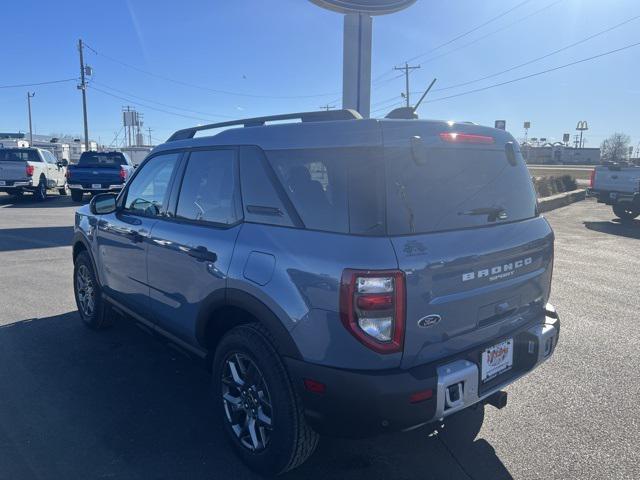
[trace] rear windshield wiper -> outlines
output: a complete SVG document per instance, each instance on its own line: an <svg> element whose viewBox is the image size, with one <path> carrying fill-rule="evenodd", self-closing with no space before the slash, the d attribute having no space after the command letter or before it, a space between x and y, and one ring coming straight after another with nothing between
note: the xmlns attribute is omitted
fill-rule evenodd
<svg viewBox="0 0 640 480"><path fill-rule="evenodd" d="M507 219L506 208L498 206L499 207L484 207L461 212L458 212L458 215L470 215L474 216L479 215L487 215L487 221L494 222L499 219L503 220Z"/></svg>

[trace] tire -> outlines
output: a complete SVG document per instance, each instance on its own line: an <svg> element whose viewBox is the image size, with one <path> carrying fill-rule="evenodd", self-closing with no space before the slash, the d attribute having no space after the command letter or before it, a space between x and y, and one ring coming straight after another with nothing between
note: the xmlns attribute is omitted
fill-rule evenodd
<svg viewBox="0 0 640 480"><path fill-rule="evenodd" d="M37 187L34 193L35 200L41 202L46 200L47 196L47 188L46 179L43 177L41 177Z"/></svg>
<svg viewBox="0 0 640 480"><path fill-rule="evenodd" d="M69 192L71 192L71 197L73 202L76 202L81 203L83 200L83 192L80 190L73 190L73 189Z"/></svg>
<svg viewBox="0 0 640 480"><path fill-rule="evenodd" d="M263 475L277 475L297 467L303 463L311 456L318 444L318 434L307 425L299 397L292 384L285 367L266 331L258 323L235 327L224 336L217 347L213 362L213 391L215 407L228 438L237 454L248 467ZM248 425L253 421L253 436ZM241 382L236 381L236 375L240 378Z"/></svg>
<svg viewBox="0 0 640 480"><path fill-rule="evenodd" d="M70 192L68 184L65 183L64 187L58 189L59 195L63 196L67 196L69 193Z"/></svg>
<svg viewBox="0 0 640 480"><path fill-rule="evenodd" d="M73 283L76 302L81 319L86 326L94 330L100 330L106 328L111 325L110 308L104 302L101 296L101 290L96 278L92 263L88 253L84 250L76 258L74 265L74 276Z"/></svg>
<svg viewBox="0 0 640 480"><path fill-rule="evenodd" d="M628 207L622 204L613 205L613 211L615 215L619 218L624 221L632 220L640 215L640 209L635 209L631 207Z"/></svg>

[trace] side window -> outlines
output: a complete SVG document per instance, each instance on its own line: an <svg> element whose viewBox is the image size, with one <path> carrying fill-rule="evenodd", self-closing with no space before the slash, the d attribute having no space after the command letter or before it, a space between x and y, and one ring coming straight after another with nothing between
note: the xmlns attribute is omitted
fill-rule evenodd
<svg viewBox="0 0 640 480"><path fill-rule="evenodd" d="M253 146L243 146L240 150L240 176L245 220L249 222L287 226L293 226L293 222L289 216L288 211L281 196L287 196L283 189L280 195L273 184L279 182L273 173L269 174L270 166L266 164L266 158L260 148Z"/></svg>
<svg viewBox="0 0 640 480"><path fill-rule="evenodd" d="M178 200L176 217L185 219L230 225L236 223L242 216L240 210L238 194L238 181L236 173L235 150L213 150L211 151L197 151L191 153L186 167Z"/></svg>
<svg viewBox="0 0 640 480"><path fill-rule="evenodd" d="M153 158L143 166L136 176L130 182L127 192L124 207L127 211L147 216L156 216L162 213L164 203L168 193L171 178L180 156L179 152L170 154L160 155Z"/></svg>

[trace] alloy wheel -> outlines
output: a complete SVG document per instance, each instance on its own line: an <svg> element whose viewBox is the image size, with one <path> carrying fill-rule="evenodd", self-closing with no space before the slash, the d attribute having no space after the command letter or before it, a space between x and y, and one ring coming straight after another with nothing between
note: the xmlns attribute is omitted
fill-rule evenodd
<svg viewBox="0 0 640 480"><path fill-rule="evenodd" d="M77 271L76 278L76 289L79 303L83 314L86 318L90 318L92 316L95 309L95 290L92 278L88 268L84 265L80 265Z"/></svg>
<svg viewBox="0 0 640 480"><path fill-rule="evenodd" d="M226 418L242 446L253 452L258 452L267 448L273 429L273 412L271 398L263 374L251 358L243 353L235 352L228 355L225 361L222 376L222 397Z"/></svg>

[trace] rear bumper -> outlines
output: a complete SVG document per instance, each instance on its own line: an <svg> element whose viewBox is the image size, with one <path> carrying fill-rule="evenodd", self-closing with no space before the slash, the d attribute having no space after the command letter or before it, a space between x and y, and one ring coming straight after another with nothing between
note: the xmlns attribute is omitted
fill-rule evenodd
<svg viewBox="0 0 640 480"><path fill-rule="evenodd" d="M26 188L32 188L33 184L31 179L27 180L18 180L14 181L8 180L3 181L5 185L0 185L0 191L12 190Z"/></svg>
<svg viewBox="0 0 640 480"><path fill-rule="evenodd" d="M111 192L119 192L123 188L124 184L115 184L104 186L101 188L92 188L84 185L78 184L69 184L69 189L72 190L82 191L86 193L91 193L98 192L102 193Z"/></svg>
<svg viewBox="0 0 640 480"><path fill-rule="evenodd" d="M404 370L367 372L338 369L313 364L287 358L285 362L302 399L307 419L311 426L321 434L354 437L370 436L385 432L408 430L434 422L482 401L534 369L553 355L559 337L560 321L553 307L549 306L545 317L535 324L512 332L505 338L514 337L514 361L511 370L482 385L480 381L480 364L481 352L490 345L483 345L436 362ZM304 388L304 379L311 379L326 385L325 393L313 393ZM415 403L410 402L411 395L431 390L431 397ZM453 401L447 394L447 388L460 384L460 398ZM499 343L503 338L496 338L491 344Z"/></svg>
<svg viewBox="0 0 640 480"><path fill-rule="evenodd" d="M614 205L620 203L630 203L640 207L640 193L636 192L632 193L626 192L604 191L589 189L587 191L587 196L594 197L597 199L598 203L604 203L608 205Z"/></svg>

